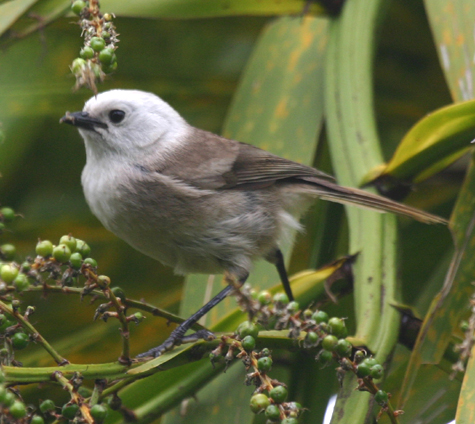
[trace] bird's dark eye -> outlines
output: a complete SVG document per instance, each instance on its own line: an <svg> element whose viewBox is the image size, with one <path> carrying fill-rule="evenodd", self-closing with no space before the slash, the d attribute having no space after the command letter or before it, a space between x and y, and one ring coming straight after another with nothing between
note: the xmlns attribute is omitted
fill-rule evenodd
<svg viewBox="0 0 475 424"><path fill-rule="evenodd" d="M111 122L116 124L121 122L124 118L125 116L125 112L121 110L111 110L109 113L109 118Z"/></svg>

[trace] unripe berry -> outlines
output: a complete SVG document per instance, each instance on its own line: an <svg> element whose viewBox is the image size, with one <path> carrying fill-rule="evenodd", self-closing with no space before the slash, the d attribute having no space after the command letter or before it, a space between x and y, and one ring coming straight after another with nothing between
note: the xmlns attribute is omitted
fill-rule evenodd
<svg viewBox="0 0 475 424"><path fill-rule="evenodd" d="M262 357L258 359L257 364L258 370L264 373L268 372L271 369L273 361L272 360L270 357Z"/></svg>
<svg viewBox="0 0 475 424"><path fill-rule="evenodd" d="M74 14L75 13L77 16L78 14L79 16L86 6L86 4L84 1L80 0L75 0L71 7Z"/></svg>
<svg viewBox="0 0 475 424"><path fill-rule="evenodd" d="M71 251L68 246L64 244L60 244L53 249L53 256L58 262L63 263L68 262L71 256Z"/></svg>
<svg viewBox="0 0 475 424"><path fill-rule="evenodd" d="M257 414L258 413L267 408L270 404L269 398L264 394L256 394L251 397L250 404L251 411Z"/></svg>
<svg viewBox="0 0 475 424"><path fill-rule="evenodd" d="M5 207L0 209L0 215L3 216L3 220L6 222L8 222L13 221L15 217L15 213L14 210L8 207Z"/></svg>
<svg viewBox="0 0 475 424"><path fill-rule="evenodd" d="M12 345L14 349L19 350L26 348L29 344L30 340L29 341L29 336L25 333L21 332L17 332L19 333L16 333L11 337Z"/></svg>
<svg viewBox="0 0 475 424"><path fill-rule="evenodd" d="M269 395L274 401L274 402L278 404L283 403L287 399L288 393L287 389L283 386L277 386L270 390Z"/></svg>
<svg viewBox="0 0 475 424"><path fill-rule="evenodd" d="M104 39L99 37L92 37L90 41L90 46L94 51L98 52L102 51L105 47L105 43L106 44Z"/></svg>
<svg viewBox="0 0 475 424"><path fill-rule="evenodd" d="M15 266L6 264L8 265L3 265L0 269L0 276L3 281L8 284L12 283L18 275L19 271Z"/></svg>
<svg viewBox="0 0 475 424"><path fill-rule="evenodd" d="M36 254L43 257L47 257L53 254L53 244L48 240L42 240L37 243L36 248Z"/></svg>
<svg viewBox="0 0 475 424"><path fill-rule="evenodd" d="M75 252L76 250L77 242L75 238L69 235L65 235L60 238L59 244L63 244L67 246L70 250L71 252Z"/></svg>
<svg viewBox="0 0 475 424"><path fill-rule="evenodd" d="M9 409L11 416L16 419L20 419L26 416L27 412L26 407L24 403L20 401L15 401L11 407Z"/></svg>

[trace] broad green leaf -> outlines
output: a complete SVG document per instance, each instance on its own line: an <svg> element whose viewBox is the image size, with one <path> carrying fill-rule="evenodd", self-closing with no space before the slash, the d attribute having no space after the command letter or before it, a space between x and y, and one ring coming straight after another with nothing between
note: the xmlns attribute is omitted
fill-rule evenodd
<svg viewBox="0 0 475 424"><path fill-rule="evenodd" d="M172 18L176 19L199 18L204 18L224 16L251 15L262 15L266 16L281 15L297 15L302 14L305 4L302 0L263 0L259 1L251 0L215 0L211 1L193 0L135 0L134 2L110 0L103 0L101 3L101 9L111 11L120 16L155 18ZM317 4L312 4L310 8L310 12L323 13L322 7Z"/></svg>
<svg viewBox="0 0 475 424"><path fill-rule="evenodd" d="M438 364L442 357L449 343L453 329L457 327L463 315L468 312L470 295L473 291L473 259L475 252L475 167L472 155L472 162L467 173L465 181L459 196L451 218L450 225L453 232L455 244L455 252L445 279L444 287L435 297L425 318L416 343L413 350L402 390L401 404L404 404L410 394L412 384L417 375L417 371L421 364Z"/></svg>
<svg viewBox="0 0 475 424"><path fill-rule="evenodd" d="M0 4L0 35L1 35L12 26L15 21L26 11L39 0L16 0Z"/></svg>
<svg viewBox="0 0 475 424"><path fill-rule="evenodd" d="M386 11L387 2L379 0L353 0L346 3L341 16L332 23L326 66L326 111L330 151L337 179L342 185L357 186L366 173L382 161L382 156L376 129L373 101L372 61L377 39L375 35L379 24ZM397 234L395 216L383 215L348 206L347 211L349 227L350 253L360 252L354 268L355 283L355 310L357 325L356 338L362 340L376 355L381 362L386 362L397 340L399 316L391 305L398 297L396 257ZM331 423L372 423L371 405L368 397L346 387L339 395Z"/></svg>
<svg viewBox="0 0 475 424"><path fill-rule="evenodd" d="M447 80L453 100L457 102L474 99L475 69L473 58L475 54L475 43L473 35L473 17L475 13L475 3L470 0L424 0L430 25L435 39L436 48L439 55L441 66Z"/></svg>
<svg viewBox="0 0 475 424"><path fill-rule="evenodd" d="M466 366L466 370L457 406L456 423L459 424L470 424L475 422L475 407L474 409L475 401L475 348L472 348L470 357Z"/></svg>
<svg viewBox="0 0 475 424"><path fill-rule="evenodd" d="M363 184L394 179L406 183L423 181L448 166L464 154L470 149L470 142L475 139L475 101L468 101L447 106L433 112L415 124L403 139L387 165L380 165L373 169L363 180Z"/></svg>
<svg viewBox="0 0 475 424"><path fill-rule="evenodd" d="M23 12L23 16L19 17L11 26L11 33L6 34L0 38L0 44L8 45L15 41L19 40L34 32L44 28L47 25L66 14L70 10L71 6L70 1L60 0L37 0L33 6L26 11ZM0 30L0 36L3 34Z"/></svg>

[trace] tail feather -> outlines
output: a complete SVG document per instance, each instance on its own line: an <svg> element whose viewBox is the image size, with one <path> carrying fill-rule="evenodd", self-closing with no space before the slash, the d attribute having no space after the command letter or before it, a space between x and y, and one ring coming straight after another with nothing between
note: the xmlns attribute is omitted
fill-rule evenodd
<svg viewBox="0 0 475 424"><path fill-rule="evenodd" d="M390 212L410 217L421 222L431 224L447 224L447 220L437 216L415 208L402 204L381 196L359 189L340 186L334 183L316 178L302 178L306 181L312 183L313 189L320 198L331 201L346 204L352 204L361 207L380 212Z"/></svg>

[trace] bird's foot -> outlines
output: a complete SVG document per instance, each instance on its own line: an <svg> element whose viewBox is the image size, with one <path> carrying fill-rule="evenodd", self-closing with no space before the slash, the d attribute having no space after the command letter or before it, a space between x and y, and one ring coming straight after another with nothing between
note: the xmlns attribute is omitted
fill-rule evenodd
<svg viewBox="0 0 475 424"><path fill-rule="evenodd" d="M181 329L179 327L172 332L168 339L165 340L162 344L157 347L151 349L146 352L137 355L137 358L143 358L150 357L155 358L161 355L166 352L171 350L175 347L180 345L184 343L192 343L202 339L206 341L210 341L215 339L215 335L210 331L205 329L197 331L195 333L188 335L183 335L181 331L176 331Z"/></svg>

